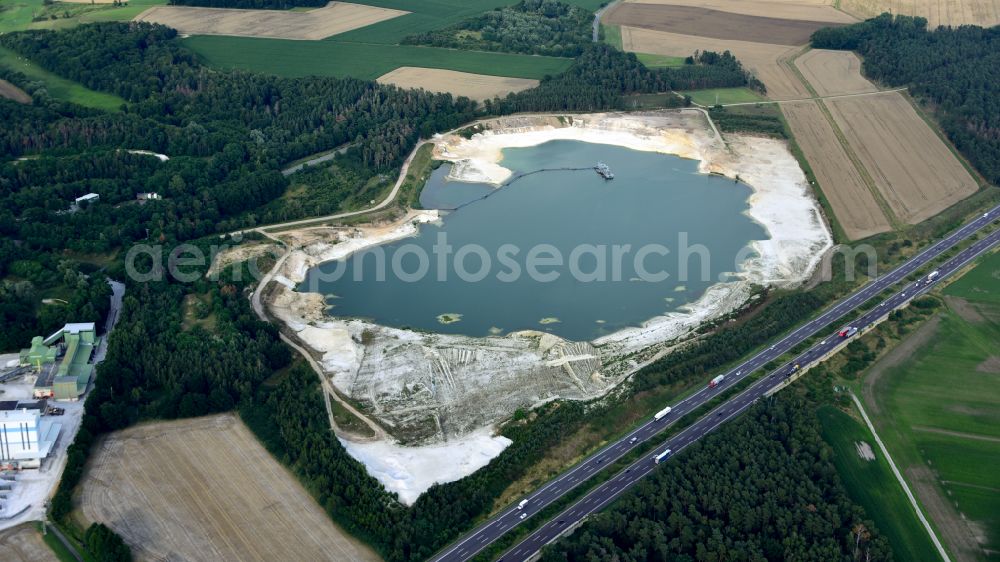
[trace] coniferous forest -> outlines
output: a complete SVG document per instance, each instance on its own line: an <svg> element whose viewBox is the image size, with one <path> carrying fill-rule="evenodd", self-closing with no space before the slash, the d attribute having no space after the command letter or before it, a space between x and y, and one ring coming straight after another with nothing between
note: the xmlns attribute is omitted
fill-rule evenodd
<svg viewBox="0 0 1000 562"><path fill-rule="evenodd" d="M985 28L976 26L940 27L930 31L924 18L884 14L864 22L845 27L821 29L813 35L812 43L815 48L855 50L863 57L863 72L867 77L889 86L908 86L911 93L935 115L949 138L989 182L1000 185L1000 85L1000 26Z"/></svg>

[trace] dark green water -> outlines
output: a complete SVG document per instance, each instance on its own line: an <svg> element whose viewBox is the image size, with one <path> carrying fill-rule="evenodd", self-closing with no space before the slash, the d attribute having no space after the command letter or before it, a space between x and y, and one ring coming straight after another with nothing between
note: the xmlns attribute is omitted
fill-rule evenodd
<svg viewBox="0 0 1000 562"><path fill-rule="evenodd" d="M748 242L767 238L764 229L744 215L751 189L727 179L697 174L697 162L666 155L573 141L554 141L535 147L504 150L503 166L521 173L554 168L586 168L579 171L552 171L529 174L496 191L488 186L444 182L447 165L436 170L420 200L425 207L460 208L446 215L441 225L423 225L418 236L355 254L344 262L327 262L310 271L299 289L329 295L332 316L367 318L383 325L477 336L527 329L544 330L573 340L588 340L641 322L698 299L710 285L726 278L747 256ZM541 278L528 275L528 251L544 243L561 253L562 265L535 264ZM613 181L605 181L591 169L598 160L607 163L617 176ZM708 276L703 275L700 255L683 250L701 244L708 252ZM463 270L472 274L473 281L463 281L456 272L457 253L464 253ZM640 266L652 275L643 275L635 264L635 255L644 246L650 250ZM444 235L451 250L443 260L439 235ZM630 246L615 260L612 245ZM606 247L581 249L574 257L573 250L582 244ZM661 271L670 275L665 280L657 279ZM393 274L394 260L402 273ZM662 246L670 250L666 256L660 254Z"/></svg>

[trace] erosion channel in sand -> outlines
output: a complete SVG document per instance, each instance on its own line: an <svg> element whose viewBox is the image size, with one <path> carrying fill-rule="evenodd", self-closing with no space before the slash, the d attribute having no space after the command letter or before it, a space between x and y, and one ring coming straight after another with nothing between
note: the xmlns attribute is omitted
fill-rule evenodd
<svg viewBox="0 0 1000 562"><path fill-rule="evenodd" d="M419 223L441 221L439 211L412 211L391 223L348 227L319 227L278 234L291 250L276 268L275 283L265 288L267 312L313 355L336 389L382 425L397 442L373 445L344 441L350 453L409 504L433 482L448 482L467 475L501 452L510 441L489 432L516 411L559 399L588 400L605 395L641 366L684 340L696 327L744 306L759 286L794 287L807 279L833 241L800 167L783 141L736 135L720 138L703 113L693 110L648 113L506 117L484 122L480 133L470 136L448 135L433 139L435 159L451 162L449 180L502 185L513 173L501 165L504 149L536 146L553 141L579 141L675 155L697 161L697 172L740 179L751 190L745 212L767 235L751 243L753 251L736 276L708 287L699 298L678 309L586 341L570 341L545 330L559 330L553 315L540 311L538 328L477 337L389 327L360 319L331 316L327 311L336 296L295 291L311 268L376 246L419 235ZM425 457L441 454L442 445L463 454L448 472L427 475L423 470ZM448 319L441 329L462 325L464 311L445 308L436 313ZM681 291L662 300L683 298ZM516 228L517 216L511 216L511 228Z"/></svg>

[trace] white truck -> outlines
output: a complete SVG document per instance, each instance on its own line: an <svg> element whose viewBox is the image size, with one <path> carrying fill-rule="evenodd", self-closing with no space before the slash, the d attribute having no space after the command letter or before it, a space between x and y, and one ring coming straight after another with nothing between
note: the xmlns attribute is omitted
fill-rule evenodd
<svg viewBox="0 0 1000 562"><path fill-rule="evenodd" d="M520 501L517 507L518 510L522 510L528 503L528 501L529 500L525 499Z"/></svg>
<svg viewBox="0 0 1000 562"><path fill-rule="evenodd" d="M657 455L653 459L655 464L658 464L664 460L672 453L672 449L667 449Z"/></svg>
<svg viewBox="0 0 1000 562"><path fill-rule="evenodd" d="M668 406L658 412L654 415L654 421L657 421L661 419L667 415L672 411L672 408Z"/></svg>
<svg viewBox="0 0 1000 562"><path fill-rule="evenodd" d="M719 375L715 377L709 382L708 388L715 388L721 384L725 378L724 375Z"/></svg>
<svg viewBox="0 0 1000 562"><path fill-rule="evenodd" d="M926 284L929 284L933 282L940 273L939 270L934 270L927 275L926 280Z"/></svg>

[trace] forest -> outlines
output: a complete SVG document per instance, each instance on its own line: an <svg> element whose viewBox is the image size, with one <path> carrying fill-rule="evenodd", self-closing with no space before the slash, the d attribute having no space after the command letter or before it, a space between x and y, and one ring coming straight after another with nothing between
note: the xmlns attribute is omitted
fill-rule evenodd
<svg viewBox="0 0 1000 562"><path fill-rule="evenodd" d="M939 27L932 31L927 29L927 22L924 18L883 14L875 18L850 26L820 29L812 37L812 47L858 51L863 60L863 73L871 79L888 86L907 86L910 92L936 116L947 136L981 174L991 183L1000 185L1000 85L1000 27L984 28L976 26Z"/></svg>
<svg viewBox="0 0 1000 562"><path fill-rule="evenodd" d="M450 27L406 37L400 43L460 49L497 51L565 57L577 57L591 44L593 13L578 7L554 0L523 0L512 6L498 8L470 18Z"/></svg>
<svg viewBox="0 0 1000 562"><path fill-rule="evenodd" d="M569 536L545 548L542 562L615 560L630 561L679 560L772 560L875 561L892 560L892 549L861 508L850 500L829 457L833 454L820 435L814 407L801 398L784 396L755 405L748 413L680 452L676 461L666 463Z"/></svg>

